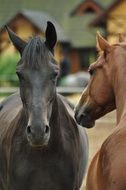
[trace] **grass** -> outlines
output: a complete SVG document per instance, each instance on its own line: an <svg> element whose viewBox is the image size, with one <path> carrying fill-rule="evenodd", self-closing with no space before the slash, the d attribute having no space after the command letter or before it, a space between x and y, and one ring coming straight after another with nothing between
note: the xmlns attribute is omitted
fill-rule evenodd
<svg viewBox="0 0 126 190"><path fill-rule="evenodd" d="M7 92L9 93L7 93L3 92L1 93L0 94L0 98L6 97L12 94L12 93Z"/></svg>
<svg viewBox="0 0 126 190"><path fill-rule="evenodd" d="M15 54L11 56L12 55L0 55L0 86L17 86L18 84L18 79L16 73L16 65L19 59L19 56L16 52Z"/></svg>

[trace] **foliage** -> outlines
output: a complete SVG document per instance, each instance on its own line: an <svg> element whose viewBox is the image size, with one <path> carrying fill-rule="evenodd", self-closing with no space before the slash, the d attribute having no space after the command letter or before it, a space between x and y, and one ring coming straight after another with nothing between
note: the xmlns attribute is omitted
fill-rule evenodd
<svg viewBox="0 0 126 190"><path fill-rule="evenodd" d="M0 55L0 86L17 86L18 84L18 79L16 73L16 65L19 60L19 55L16 53L12 55L3 55L5 54Z"/></svg>

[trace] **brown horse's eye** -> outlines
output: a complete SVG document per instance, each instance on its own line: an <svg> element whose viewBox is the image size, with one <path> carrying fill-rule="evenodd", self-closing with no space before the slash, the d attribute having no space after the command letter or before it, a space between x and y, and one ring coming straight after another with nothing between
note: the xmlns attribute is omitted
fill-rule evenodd
<svg viewBox="0 0 126 190"><path fill-rule="evenodd" d="M89 71L90 75L93 75L94 72L95 71L90 69Z"/></svg>
<svg viewBox="0 0 126 190"><path fill-rule="evenodd" d="M107 51L104 51L104 57L106 60L107 52Z"/></svg>

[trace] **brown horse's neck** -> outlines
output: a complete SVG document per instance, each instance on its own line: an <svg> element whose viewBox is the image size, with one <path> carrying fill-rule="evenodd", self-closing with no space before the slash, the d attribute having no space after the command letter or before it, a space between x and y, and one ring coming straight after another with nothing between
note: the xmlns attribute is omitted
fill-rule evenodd
<svg viewBox="0 0 126 190"><path fill-rule="evenodd" d="M126 67L122 67L124 66L122 64L120 67L116 69L114 77L114 87L115 99L116 103L117 115L117 124L121 123L119 122L125 119L126 121Z"/></svg>

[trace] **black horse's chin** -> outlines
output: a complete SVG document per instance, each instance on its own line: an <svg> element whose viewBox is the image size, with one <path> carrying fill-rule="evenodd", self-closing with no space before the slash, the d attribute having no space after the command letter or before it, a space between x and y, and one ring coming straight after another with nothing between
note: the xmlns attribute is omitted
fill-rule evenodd
<svg viewBox="0 0 126 190"><path fill-rule="evenodd" d="M47 138L36 140L38 139L34 139L29 135L27 135L27 139L30 146L34 148L40 148L38 149L42 148L47 147L49 142L49 137L45 137Z"/></svg>
<svg viewBox="0 0 126 190"><path fill-rule="evenodd" d="M38 143L34 143L30 141L29 140L29 145L33 148L40 149L44 148L48 146L48 143L40 143L36 144Z"/></svg>

